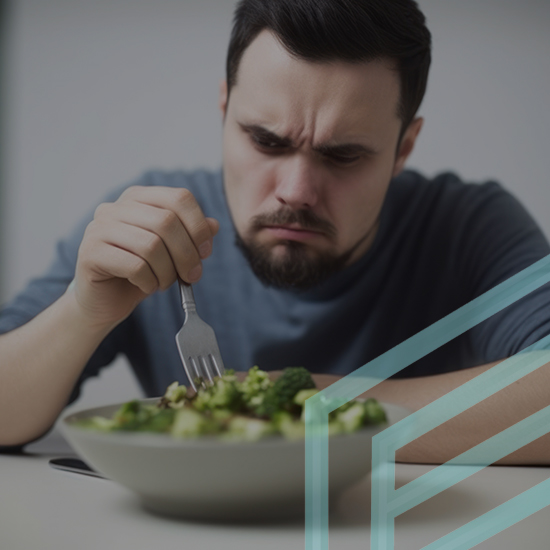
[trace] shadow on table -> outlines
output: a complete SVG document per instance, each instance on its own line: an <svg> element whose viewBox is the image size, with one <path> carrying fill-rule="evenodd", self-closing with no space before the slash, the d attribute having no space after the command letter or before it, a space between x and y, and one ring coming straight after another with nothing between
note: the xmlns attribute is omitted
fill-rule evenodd
<svg viewBox="0 0 550 550"><path fill-rule="evenodd" d="M425 501L418 506L399 516L397 520L401 526L412 524L419 526L438 523L449 518L460 521L461 519L470 520L476 509L484 509L490 501L482 502L479 494L474 494L458 486L453 486L442 493ZM365 480L347 490L338 501L331 511L330 520L330 528L335 529L349 527L370 527L371 505L370 499L371 491L371 479L369 475ZM415 476L406 477L398 474L396 478L396 486L400 487L413 480Z"/></svg>
<svg viewBox="0 0 550 550"><path fill-rule="evenodd" d="M469 519L472 515L472 511L487 504L480 501L479 497L457 487L451 487L445 491L444 498L440 495L426 501L417 507L398 517L399 524L403 526L413 524L420 527L438 523L451 517L456 521ZM331 533L350 529L364 529L370 527L371 507L370 503L371 485L370 476L363 481L347 490L341 497L331 504L329 511L329 525ZM145 508L137 497L129 495L127 499L121 500L118 505L122 512L133 516L154 517L161 521L173 523L217 526L225 528L249 526L253 528L267 527L277 530L281 529L303 531L305 524L303 515L284 519L226 520L208 520L188 519L159 514ZM408 483L414 478L407 479L399 475L397 481L398 486Z"/></svg>

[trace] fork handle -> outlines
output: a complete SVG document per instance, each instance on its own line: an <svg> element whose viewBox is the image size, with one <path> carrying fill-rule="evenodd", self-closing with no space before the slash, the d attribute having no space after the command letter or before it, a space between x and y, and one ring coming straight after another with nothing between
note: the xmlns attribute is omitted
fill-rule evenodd
<svg viewBox="0 0 550 550"><path fill-rule="evenodd" d="M186 283L181 279L179 279L180 292L181 296L181 300L183 309L187 312L196 311L195 300L192 285Z"/></svg>

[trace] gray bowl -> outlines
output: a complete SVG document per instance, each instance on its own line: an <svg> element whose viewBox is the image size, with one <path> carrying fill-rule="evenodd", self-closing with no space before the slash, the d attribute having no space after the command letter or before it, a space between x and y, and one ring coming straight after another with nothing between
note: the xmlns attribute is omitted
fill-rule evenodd
<svg viewBox="0 0 550 550"><path fill-rule="evenodd" d="M280 519L304 515L305 459L305 440L289 441L281 437L273 437L251 443L224 442L211 438L180 440L165 434L118 432L103 433L81 428L71 424L76 420L97 416L111 417L121 404L117 404L80 411L64 417L61 425L65 436L77 452L95 469L106 477L130 489L140 497L144 506L154 512L193 519L220 521ZM346 489L363 478L371 470L371 438L388 425L367 427L353 434L329 437L329 494L332 502ZM395 405L383 404L391 424L409 415L409 411ZM143 402L155 402L159 399L148 399Z"/></svg>

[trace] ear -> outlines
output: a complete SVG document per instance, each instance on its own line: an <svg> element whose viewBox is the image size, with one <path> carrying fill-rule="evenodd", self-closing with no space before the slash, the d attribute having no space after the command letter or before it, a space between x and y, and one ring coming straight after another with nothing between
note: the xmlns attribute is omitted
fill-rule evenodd
<svg viewBox="0 0 550 550"><path fill-rule="evenodd" d="M219 99L219 108L221 112L223 120L225 120L227 105L227 98L228 100L227 91L227 83L225 79L220 82Z"/></svg>
<svg viewBox="0 0 550 550"><path fill-rule="evenodd" d="M393 177L397 176L403 169L406 161L412 152L418 135L424 123L424 118L418 117L413 120L409 125L403 136L399 149L397 153L392 176Z"/></svg>

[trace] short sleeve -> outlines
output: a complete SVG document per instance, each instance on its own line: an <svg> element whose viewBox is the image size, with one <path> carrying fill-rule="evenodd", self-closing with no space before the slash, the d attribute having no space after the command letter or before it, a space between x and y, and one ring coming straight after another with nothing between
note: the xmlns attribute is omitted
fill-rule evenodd
<svg viewBox="0 0 550 550"><path fill-rule="evenodd" d="M466 193L463 198L468 204L457 203L457 212L461 212L461 220L457 222L455 235L457 255L455 269L468 291L469 299L476 298L550 254L548 242L539 226L516 198L496 183L490 182L482 186L482 192L475 197ZM547 284L534 291L472 329L469 334L475 353L487 363L511 356L550 333L550 285Z"/></svg>

